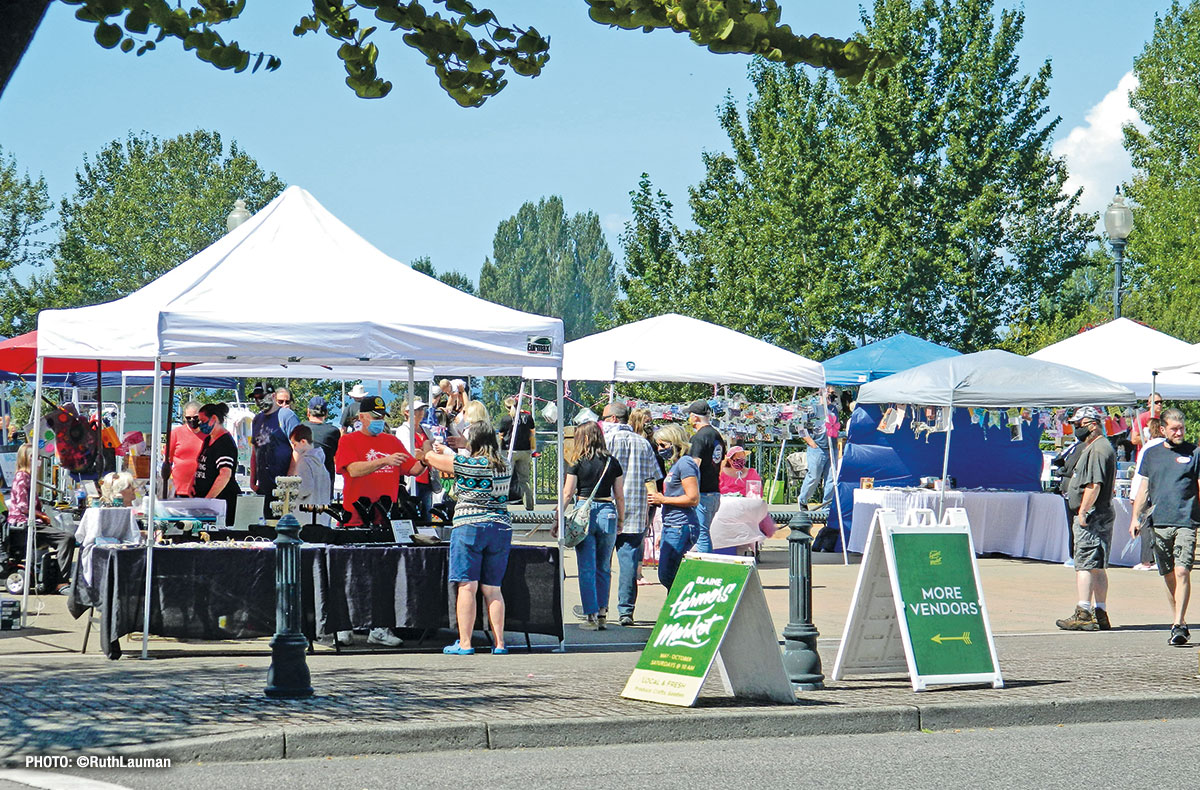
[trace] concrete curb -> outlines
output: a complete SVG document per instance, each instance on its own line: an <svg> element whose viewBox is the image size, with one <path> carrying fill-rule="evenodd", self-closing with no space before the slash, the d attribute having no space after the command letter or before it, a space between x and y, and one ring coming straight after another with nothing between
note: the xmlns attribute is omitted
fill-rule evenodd
<svg viewBox="0 0 1200 790"><path fill-rule="evenodd" d="M392 725L340 725L263 727L151 744L129 744L108 748L90 747L71 754L169 758L176 764L231 762L389 754L470 749L503 749L727 739L828 734L856 734L1133 721L1157 719L1200 718L1200 695L1173 695L1149 697L1119 697L991 703L939 703L869 707L822 707L806 706L710 711L661 715L436 723L409 722ZM14 755L0 761L9 767L22 767L23 757Z"/></svg>

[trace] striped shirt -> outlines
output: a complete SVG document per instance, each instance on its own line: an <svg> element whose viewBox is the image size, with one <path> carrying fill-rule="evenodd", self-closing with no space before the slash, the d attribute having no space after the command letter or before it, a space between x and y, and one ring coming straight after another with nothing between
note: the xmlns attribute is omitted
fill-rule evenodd
<svg viewBox="0 0 1200 790"><path fill-rule="evenodd" d="M487 523L496 523L505 528L511 528L507 507L511 476L509 472L499 473L492 469L487 458L459 455L455 456L453 465L455 478L454 494L456 499L453 521L454 527Z"/></svg>
<svg viewBox="0 0 1200 790"><path fill-rule="evenodd" d="M606 435L606 442L610 453L620 465L624 474L624 510L621 534L641 534L649 524L649 508L645 483L654 481L662 478L662 472L656 460L654 451L648 440L636 433L626 424L615 424Z"/></svg>

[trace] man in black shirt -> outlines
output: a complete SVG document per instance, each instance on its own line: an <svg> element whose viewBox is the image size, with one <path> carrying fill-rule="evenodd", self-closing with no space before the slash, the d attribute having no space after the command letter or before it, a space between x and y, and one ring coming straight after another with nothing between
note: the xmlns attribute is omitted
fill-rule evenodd
<svg viewBox="0 0 1200 790"><path fill-rule="evenodd" d="M1146 479L1139 491L1133 507L1130 531L1135 537L1140 530L1139 518L1148 505L1153 511L1154 548L1158 569L1165 582L1172 611L1173 621L1168 643L1177 646L1187 645L1190 635L1186 622L1186 613L1190 596L1190 574L1194 561L1197 527L1200 523L1200 452L1196 445L1185 441L1185 425L1183 412L1169 408L1162 417L1166 441L1143 451L1141 473Z"/></svg>
<svg viewBox="0 0 1200 790"><path fill-rule="evenodd" d="M533 511L535 503L534 487L531 478L531 456L536 447L535 423L530 413L522 410L517 416L517 398L509 396L504 402L508 412L500 421L496 429L502 451L508 455L510 439L513 439L513 421L516 414L516 431L511 450L512 472L509 501L516 501L518 497L523 498L526 511Z"/></svg>
<svg viewBox="0 0 1200 790"><path fill-rule="evenodd" d="M710 423L710 406L705 400L696 400L688 406L688 422L695 432L690 445L689 454L696 462L700 470L699 485L700 502L696 509L701 523L700 535L694 549L699 552L712 552L710 528L720 504L719 481L720 468L725 456L726 444L722 436Z"/></svg>
<svg viewBox="0 0 1200 790"><path fill-rule="evenodd" d="M324 464L329 474L332 486L335 473L334 460L341 434L340 429L325 422L328 414L328 404L322 396L314 396L309 400L307 408L307 421L301 424L308 426L312 432L312 445L323 449L325 460Z"/></svg>

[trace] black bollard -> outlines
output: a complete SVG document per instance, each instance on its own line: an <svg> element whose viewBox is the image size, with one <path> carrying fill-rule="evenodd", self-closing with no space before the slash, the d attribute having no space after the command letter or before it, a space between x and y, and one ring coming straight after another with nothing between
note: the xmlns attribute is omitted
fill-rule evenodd
<svg viewBox="0 0 1200 790"><path fill-rule="evenodd" d="M790 595L789 622L782 631L785 641L783 657L784 665L790 680L796 690L818 690L824 688L821 660L817 651L817 640L819 633L812 622L812 539L807 530L812 524L808 514L802 511L793 519L789 536L789 591Z"/></svg>
<svg viewBox="0 0 1200 790"><path fill-rule="evenodd" d="M265 694L273 698L298 698L312 696L311 676L306 661L308 642L301 629L300 549L302 542L298 537L300 526L295 517L289 513L278 521L275 544L277 607L276 619L277 624L276 632L271 642L272 657Z"/></svg>

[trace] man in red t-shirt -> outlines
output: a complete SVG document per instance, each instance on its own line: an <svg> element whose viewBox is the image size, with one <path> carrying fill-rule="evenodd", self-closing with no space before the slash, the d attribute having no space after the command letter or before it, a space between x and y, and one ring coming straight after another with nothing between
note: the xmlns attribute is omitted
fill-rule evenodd
<svg viewBox="0 0 1200 790"><path fill-rule="evenodd" d="M387 431L385 426L386 404L380 396L364 396L361 401L359 416L361 424L359 430L347 434L340 440L335 457L335 470L344 477L343 508L352 515L346 527L361 526L363 522L353 503L363 497L374 502L384 495L396 500L401 475L419 475L426 469L420 460L424 453L418 449L416 458L410 454L401 440Z"/></svg>
<svg viewBox="0 0 1200 790"><path fill-rule="evenodd" d="M199 413L201 404L192 400L183 407L183 424L172 428L169 443L169 454L171 461L171 478L177 497L191 497L194 489L194 479L198 464L198 459L203 447L203 439L192 429L200 423Z"/></svg>

